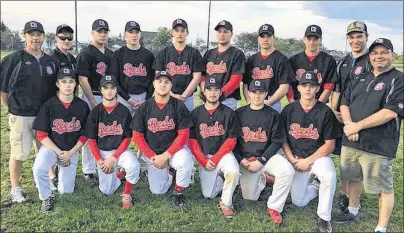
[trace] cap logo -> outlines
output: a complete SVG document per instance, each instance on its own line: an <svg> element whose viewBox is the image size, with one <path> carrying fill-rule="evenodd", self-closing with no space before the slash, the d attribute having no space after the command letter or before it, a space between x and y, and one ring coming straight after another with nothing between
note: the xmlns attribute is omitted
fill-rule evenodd
<svg viewBox="0 0 404 233"><path fill-rule="evenodd" d="M105 26L105 22L101 20L99 22L100 27L101 26Z"/></svg>
<svg viewBox="0 0 404 233"><path fill-rule="evenodd" d="M112 77L108 75L109 76L105 76L105 80L110 81L112 80Z"/></svg>
<svg viewBox="0 0 404 233"><path fill-rule="evenodd" d="M222 21L218 24L221 25L225 25L225 21Z"/></svg>
<svg viewBox="0 0 404 233"><path fill-rule="evenodd" d="M255 81L254 84L256 86L261 86L261 82L259 81Z"/></svg>
<svg viewBox="0 0 404 233"><path fill-rule="evenodd" d="M165 75L167 74L166 71L161 71L160 74Z"/></svg>
<svg viewBox="0 0 404 233"><path fill-rule="evenodd" d="M70 73L69 69L65 68L64 70L63 68L63 73L65 74L69 74Z"/></svg>
<svg viewBox="0 0 404 233"><path fill-rule="evenodd" d="M313 27L310 28L311 33L312 32L316 32L317 30L317 28L313 26Z"/></svg>
<svg viewBox="0 0 404 233"><path fill-rule="evenodd" d="M217 83L216 82L214 78L210 78L209 82L213 84Z"/></svg>
<svg viewBox="0 0 404 233"><path fill-rule="evenodd" d="M30 22L30 26L34 28L37 28L37 23L35 22Z"/></svg>
<svg viewBox="0 0 404 233"><path fill-rule="evenodd" d="M312 78L312 74L308 73L305 75L305 78L311 80Z"/></svg>
<svg viewBox="0 0 404 233"><path fill-rule="evenodd" d="M175 21L179 24L182 24L183 23L181 19L177 19L177 21Z"/></svg>
<svg viewBox="0 0 404 233"><path fill-rule="evenodd" d="M132 26L136 26L136 22L132 22L134 21L130 22L131 27Z"/></svg>
<svg viewBox="0 0 404 233"><path fill-rule="evenodd" d="M384 39L378 38L380 39L376 39L375 43L384 43L383 40Z"/></svg>
<svg viewBox="0 0 404 233"><path fill-rule="evenodd" d="M266 25L264 25L263 28L263 30L268 30L268 26Z"/></svg>

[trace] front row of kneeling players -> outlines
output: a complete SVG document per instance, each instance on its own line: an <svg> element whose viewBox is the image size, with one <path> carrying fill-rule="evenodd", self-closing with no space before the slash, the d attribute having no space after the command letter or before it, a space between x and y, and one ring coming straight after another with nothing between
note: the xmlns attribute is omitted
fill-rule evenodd
<svg viewBox="0 0 404 233"><path fill-rule="evenodd" d="M213 78L208 79L201 95L205 103L195 109L190 113L182 102L170 97L172 82L170 74L164 71L157 73L153 85L156 93L136 110L133 119L128 109L117 101L117 82L114 76L104 76L100 83L100 91L103 97L102 102L90 112L87 104L72 94L77 83L71 70L61 68L57 82L59 89L58 95L47 102L41 109L34 126L43 145L34 164L34 175L44 211L52 210L54 198L51 192L47 170L57 163L61 166L58 192L63 193L73 193L77 161L77 152L87 140L98 165L99 188L106 196L114 193L121 184L121 179L125 177L126 181L122 197L122 207L127 208L133 205L130 196L133 187L139 179L140 168L138 160L128 148L132 136L134 143L141 152L141 157L147 164L149 188L153 194L165 194L174 182L174 204L180 206L184 205L183 190L189 186L193 167L193 155L199 163L201 188L205 198L213 198L222 191L219 207L226 217L233 217L232 198L236 185L240 183L243 199L257 200L265 186L267 180L274 180L273 194L268 199L267 210L271 220L279 224L283 223L281 213L290 190L293 203L298 206L305 206L320 193L318 211L319 225L330 229L331 207L336 184L335 169L332 161L328 155L334 150L334 138L339 135L336 118L330 108L314 99L319 87L316 73L306 72L300 80L299 91L301 95L301 100L286 106L280 115L273 109L263 104L268 93L266 83L259 80L253 80L247 90L252 103L241 108L235 112L221 103L222 95L220 81ZM312 173L319 179L309 184Z"/></svg>

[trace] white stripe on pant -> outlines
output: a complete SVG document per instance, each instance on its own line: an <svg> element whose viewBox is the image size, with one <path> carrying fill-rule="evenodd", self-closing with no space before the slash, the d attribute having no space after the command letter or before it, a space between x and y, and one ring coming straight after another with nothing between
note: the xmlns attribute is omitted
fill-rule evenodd
<svg viewBox="0 0 404 233"><path fill-rule="evenodd" d="M252 200L256 201L259 197L266 185L266 180L263 174L265 172L270 175L275 176L275 180L273 188L272 195L268 199L267 203L267 207L275 210L280 213L282 212L288 195L291 188L292 183L295 172L293 167L286 158L278 154L274 154L268 161L260 171L255 173L252 173L240 165L240 171L241 173L240 182L242 193L244 199Z"/></svg>
<svg viewBox="0 0 404 233"><path fill-rule="evenodd" d="M49 176L49 168L58 163L58 155L54 151L50 150L42 145L35 159L33 167L33 174L37 189L38 189L39 195L40 200L44 200L48 198L51 194L51 188ZM62 194L65 193L73 193L75 185L76 172L77 166L78 156L78 152L71 157L71 166L65 167L59 164L59 173L58 192Z"/></svg>
<svg viewBox="0 0 404 233"><path fill-rule="evenodd" d="M97 163L98 174L99 178L99 187L100 191L106 195L112 195L118 188L121 184L121 180L116 177L116 167L123 168L126 173L125 178L129 183L136 184L139 179L140 170L140 166L138 161L131 150L128 149L120 155L115 164L114 172L110 174L103 173L101 169ZM100 150L101 155L104 160L108 158L114 154L116 150L108 151L104 151Z"/></svg>
<svg viewBox="0 0 404 233"><path fill-rule="evenodd" d="M207 171L199 164L199 171L201 187L202 193L205 198L215 198L220 191L222 191L221 199L224 205L228 206L232 206L232 200L235 189L239 181L240 175L238 162L235 158L232 152L223 156L219 163L217 165L215 169L211 171ZM218 174L219 171L223 172L225 180L222 179ZM211 159L212 155L209 155L207 157Z"/></svg>
<svg viewBox="0 0 404 233"><path fill-rule="evenodd" d="M94 157L91 152L91 151L87 141L82 147L81 149L82 151L82 170L84 174L95 174L96 172L96 163ZM89 106L91 110L92 108L90 104L89 101L84 93L83 92L82 99L82 100L86 102ZM101 103L102 101L102 96L98 95L94 95L94 97L97 103Z"/></svg>
<svg viewBox="0 0 404 233"><path fill-rule="evenodd" d="M293 180L291 189L291 193L292 203L297 206L302 207L307 205L310 201L319 196L318 206L317 211L317 215L322 219L326 221L330 221L333 201L334 196L336 187L336 173L334 164L330 156L326 156L318 159L314 162L310 171L306 172L297 172L296 170ZM312 175L315 175L320 181L319 191L313 184L309 185L309 182Z"/></svg>
<svg viewBox="0 0 404 233"><path fill-rule="evenodd" d="M193 157L190 150L185 146L172 156L169 160L169 166L176 170L176 179L175 183L179 186L184 188L188 187L190 183L193 166ZM150 191L154 194L163 194L167 192L173 181L173 177L169 175L169 170L168 166L162 169L157 168L153 165L152 160L143 155L143 160L147 162L147 167L149 187Z"/></svg>

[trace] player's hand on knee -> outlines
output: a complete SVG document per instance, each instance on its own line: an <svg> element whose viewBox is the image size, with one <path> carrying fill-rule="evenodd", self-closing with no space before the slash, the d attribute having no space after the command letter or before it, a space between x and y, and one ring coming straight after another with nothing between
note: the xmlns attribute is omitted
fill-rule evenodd
<svg viewBox="0 0 404 233"><path fill-rule="evenodd" d="M166 152L162 153L164 154L157 155L152 158L153 164L156 168L162 169L166 167L168 159L170 158L170 155Z"/></svg>
<svg viewBox="0 0 404 233"><path fill-rule="evenodd" d="M62 151L58 153L58 157L59 159L62 163L66 163L69 159L70 161L71 156L72 156L70 152L68 151Z"/></svg>
<svg viewBox="0 0 404 233"><path fill-rule="evenodd" d="M245 159L241 160L240 164L246 169L248 169L250 163L247 159L243 158Z"/></svg>
<svg viewBox="0 0 404 233"><path fill-rule="evenodd" d="M296 169L301 172L304 172L310 170L311 163L310 162L308 159L300 159L296 164Z"/></svg>
<svg viewBox="0 0 404 233"><path fill-rule="evenodd" d="M71 165L71 160L70 159L68 160L61 163L61 164L63 167L67 167Z"/></svg>
<svg viewBox="0 0 404 233"><path fill-rule="evenodd" d="M257 160L254 161L249 163L248 171L252 173L258 172L263 166L261 162Z"/></svg>
<svg viewBox="0 0 404 233"><path fill-rule="evenodd" d="M216 167L216 164L212 161L209 159L205 167L205 170L209 171L213 171Z"/></svg>
<svg viewBox="0 0 404 233"><path fill-rule="evenodd" d="M113 156L110 156L110 157L104 160L104 166L106 167L106 171L105 173L109 174L113 172L114 170L115 164L117 159Z"/></svg>

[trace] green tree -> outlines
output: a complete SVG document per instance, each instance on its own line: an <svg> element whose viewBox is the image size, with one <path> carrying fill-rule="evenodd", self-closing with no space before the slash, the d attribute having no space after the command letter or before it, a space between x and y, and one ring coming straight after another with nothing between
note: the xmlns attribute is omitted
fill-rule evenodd
<svg viewBox="0 0 404 233"><path fill-rule="evenodd" d="M258 41L257 43L258 33L256 32L251 32L253 33L246 32L242 32L244 33L236 34L234 42L235 42L235 46L241 50L246 54L250 53L254 53L258 51Z"/></svg>
<svg viewBox="0 0 404 233"><path fill-rule="evenodd" d="M47 32L45 35L45 41L49 48L50 50L55 43L56 45L56 40L55 38L56 34L52 32Z"/></svg>
<svg viewBox="0 0 404 233"><path fill-rule="evenodd" d="M198 51L202 53L207 50L207 45L205 40L198 36L196 39L195 44L194 48L195 47L197 50L198 48Z"/></svg>
<svg viewBox="0 0 404 233"><path fill-rule="evenodd" d="M171 38L172 38L171 34L171 30L165 27L159 27L157 31L157 33L154 39L153 40L153 45L157 47L162 47L171 45Z"/></svg>
<svg viewBox="0 0 404 233"><path fill-rule="evenodd" d="M1 23L1 24L0 28L1 32L7 32L11 30L5 25L5 24L2 20Z"/></svg>

